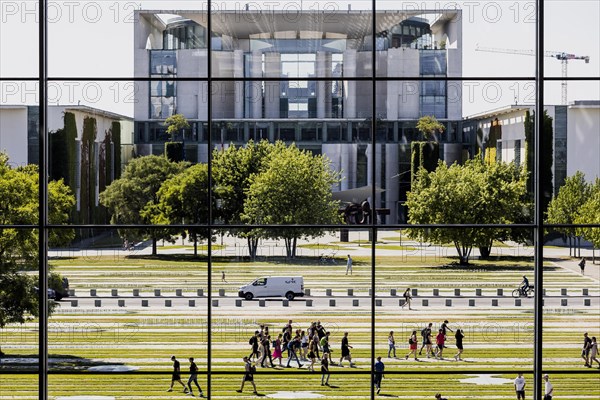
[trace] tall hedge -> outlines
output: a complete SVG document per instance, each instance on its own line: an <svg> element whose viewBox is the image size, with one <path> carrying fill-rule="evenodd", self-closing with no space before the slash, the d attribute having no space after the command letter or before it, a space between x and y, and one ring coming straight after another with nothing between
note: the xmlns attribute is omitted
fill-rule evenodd
<svg viewBox="0 0 600 400"><path fill-rule="evenodd" d="M423 167L430 172L436 169L439 159L439 143L435 142L430 142L416 141L411 143L411 182L414 180L419 169Z"/></svg>
<svg viewBox="0 0 600 400"><path fill-rule="evenodd" d="M544 111L543 120L543 126L541 130L542 142L542 150L540 162L540 171L542 178L542 185L543 189L541 206L544 213L547 211L548 205L553 195L553 173L552 169L553 161L553 129L552 125L553 119ZM524 124L525 136L525 167L528 173L527 180L527 191L533 201L534 187L534 161L535 135L534 116L527 111L526 112Z"/></svg>
<svg viewBox="0 0 600 400"><path fill-rule="evenodd" d="M121 158L121 124L117 121L113 121L111 126L112 140L114 151L113 156L114 154L114 180L120 178L121 174L122 161Z"/></svg>
<svg viewBox="0 0 600 400"><path fill-rule="evenodd" d="M65 112L63 118L63 128L51 133L49 137L49 146L51 157L50 172L50 176L52 180L64 179L64 181L74 192L76 184L76 148L77 128L74 114L69 112Z"/></svg>
<svg viewBox="0 0 600 400"><path fill-rule="evenodd" d="M81 145L81 168L80 191L80 223L94 223L95 211L95 197L96 177L95 154L95 144L97 124L96 119L91 117L85 117L84 122Z"/></svg>

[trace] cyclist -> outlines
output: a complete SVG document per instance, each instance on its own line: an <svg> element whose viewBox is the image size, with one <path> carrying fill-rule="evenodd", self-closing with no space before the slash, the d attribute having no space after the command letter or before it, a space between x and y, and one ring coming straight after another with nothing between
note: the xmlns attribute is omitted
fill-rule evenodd
<svg viewBox="0 0 600 400"><path fill-rule="evenodd" d="M525 295L530 287L529 282L526 276L524 274L523 277L523 282L522 280L520 289L522 294Z"/></svg>

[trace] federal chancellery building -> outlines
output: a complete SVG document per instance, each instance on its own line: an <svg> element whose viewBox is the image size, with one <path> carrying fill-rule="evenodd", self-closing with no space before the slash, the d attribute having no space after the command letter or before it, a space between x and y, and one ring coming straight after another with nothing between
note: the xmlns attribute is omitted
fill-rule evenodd
<svg viewBox="0 0 600 400"><path fill-rule="evenodd" d="M444 77L460 77L462 72L462 23L459 11L378 11L373 19L372 13L349 9L329 14L326 10L294 12L278 11L222 11L211 16L209 33L207 13L198 11L138 11L135 26L135 78L152 80L141 84L136 94L134 140L138 154L162 154L167 140L165 119L174 114L184 114L192 128L183 136L186 158L193 162L208 162L208 134L209 112L213 125L212 146L242 145L249 140L281 140L329 157L335 168L343 170L343 179L336 191L372 185L371 154L376 156L376 186L384 190L374 206L389 208L390 214L384 222L395 223L404 221L401 209L410 180L410 142L423 139L415 127L418 118L431 114L447 127L440 137L440 157L450 163L473 155L475 141L461 129L462 101L460 81L445 81ZM376 119L376 147L372 148L372 118Z"/></svg>

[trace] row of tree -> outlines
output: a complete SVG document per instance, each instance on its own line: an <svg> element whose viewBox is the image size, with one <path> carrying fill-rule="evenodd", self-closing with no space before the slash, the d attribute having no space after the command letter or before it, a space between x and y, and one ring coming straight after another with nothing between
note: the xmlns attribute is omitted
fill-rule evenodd
<svg viewBox="0 0 600 400"><path fill-rule="evenodd" d="M112 213L112 224L176 224L199 225L198 228L172 229L122 230L120 234L131 240L153 238L153 253L156 254L156 240L161 239L172 241L181 234L193 241L196 255L198 241L212 236L203 226L211 219L229 225L243 224L256 225L319 225L340 223L339 203L332 198L332 185L340 181L340 173L333 170L329 159L281 142L271 143L264 141L256 143L251 141L244 147L229 146L226 150L214 150L210 175L207 164L191 164L184 162L174 162L163 156L148 156L135 159L128 164L120 178L112 183L100 196L100 201ZM317 237L323 235L326 230L316 227L288 229L282 228L222 228L221 232L245 238L248 244L249 256L255 258L259 239L284 239L288 257L295 257L297 240L303 237ZM214 197L209 201L209 189L212 184Z"/></svg>

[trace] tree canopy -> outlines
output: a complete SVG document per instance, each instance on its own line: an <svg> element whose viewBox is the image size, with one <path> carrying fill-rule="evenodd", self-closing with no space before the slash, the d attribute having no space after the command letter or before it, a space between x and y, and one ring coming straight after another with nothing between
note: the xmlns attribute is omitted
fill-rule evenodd
<svg viewBox="0 0 600 400"><path fill-rule="evenodd" d="M190 128L190 126L186 118L181 114L175 114L170 116L165 120L165 124L168 126L166 133L170 136L172 140L174 139L176 134Z"/></svg>
<svg viewBox="0 0 600 400"><path fill-rule="evenodd" d="M26 228L5 228L6 225L37 225L39 221L39 171L36 165L13 168L9 165L9 160L6 154L0 152L0 329L9 323L22 323L38 314L38 297L34 289L37 283L36 278L22 272L37 270L39 258L38 248L39 238L38 229ZM69 222L69 213L75 203L75 198L62 179L58 181L50 181L48 187L48 221L53 224L63 224ZM52 229L49 235L51 245L62 245L72 240L75 232L70 229Z"/></svg>
<svg viewBox="0 0 600 400"><path fill-rule="evenodd" d="M600 178L596 178L595 182L589 186L588 197L585 203L581 206L575 219L575 224L600 224ZM586 240L590 241L595 248L600 248L600 228L583 227L581 228L577 228L576 235L583 236Z"/></svg>
<svg viewBox="0 0 600 400"><path fill-rule="evenodd" d="M416 127L422 134L425 139L429 139L437 132L441 133L445 130L445 126L441 123L433 116L422 116L418 121Z"/></svg>
<svg viewBox="0 0 600 400"><path fill-rule="evenodd" d="M314 155L308 151L299 149L294 145L287 146L282 142L277 142L267 158L264 168L260 173L251 175L249 179L250 184L241 217L242 221L251 224L278 225L282 224L289 225L299 224L312 225L340 223L339 203L332 198L331 186L339 181L339 173L332 170L330 160L322 155ZM295 257L297 239L303 237L319 237L325 232L321 227L309 228L253 229L257 236L275 239L284 239L288 257Z"/></svg>
<svg viewBox="0 0 600 400"><path fill-rule="evenodd" d="M407 204L409 211L409 223L414 224L509 224L518 219L524 208L523 201L525 190L525 182L515 164L497 163L488 166L480 159L468 160L464 165L453 164L451 167L440 161L436 170L431 172L421 169L411 190L407 195ZM473 246L491 249L493 240L510 237L510 229L482 228L453 229L447 228L409 229L410 237L437 243L453 243L457 251L461 264L468 264Z"/></svg>
<svg viewBox="0 0 600 400"><path fill-rule="evenodd" d="M187 164L182 162L177 163L170 161L164 156L149 155L131 160L127 165L120 178L112 182L100 196L100 202L111 212L111 224L153 224L153 214L144 208L151 207L159 202L158 192L162 184L170 178L181 172L186 168ZM153 254L156 254L156 238L171 238L169 232L159 232L155 230L128 230L121 233L129 239L140 239L153 238Z"/></svg>

